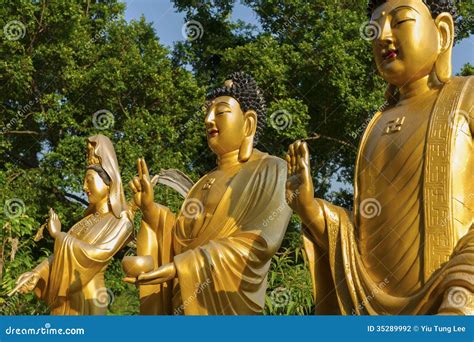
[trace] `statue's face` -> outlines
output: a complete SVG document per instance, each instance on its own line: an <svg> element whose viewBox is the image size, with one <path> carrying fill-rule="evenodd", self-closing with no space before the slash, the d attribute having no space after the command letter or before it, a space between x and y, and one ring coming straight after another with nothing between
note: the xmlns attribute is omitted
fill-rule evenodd
<svg viewBox="0 0 474 342"><path fill-rule="evenodd" d="M372 20L378 23L381 29L379 37L373 41L373 51L378 70L384 79L391 84L400 87L429 75L432 71L439 53L439 32L428 8L421 0L390 0L376 8L372 15Z"/></svg>
<svg viewBox="0 0 474 342"><path fill-rule="evenodd" d="M86 173L84 182L83 189L86 193L88 197L89 204L94 205L106 202L109 194L109 187L95 170L88 169Z"/></svg>
<svg viewBox="0 0 474 342"><path fill-rule="evenodd" d="M213 100L208 109L205 120L208 144L210 148L215 154L220 155L234 151L240 148L242 142L245 137L245 123L244 114L237 100L229 96L220 96Z"/></svg>

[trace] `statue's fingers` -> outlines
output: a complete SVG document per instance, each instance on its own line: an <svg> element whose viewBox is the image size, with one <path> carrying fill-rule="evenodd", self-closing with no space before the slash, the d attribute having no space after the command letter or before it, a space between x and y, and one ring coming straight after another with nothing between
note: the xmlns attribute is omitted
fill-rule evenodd
<svg viewBox="0 0 474 342"><path fill-rule="evenodd" d="M25 283L20 284L22 285L17 286L17 292L22 294L27 293Z"/></svg>
<svg viewBox="0 0 474 342"><path fill-rule="evenodd" d="M25 274L21 274L23 275L19 275L21 276L16 280L15 285L19 284L25 277Z"/></svg>
<svg viewBox="0 0 474 342"><path fill-rule="evenodd" d="M124 276L123 281L127 283L134 284L136 283L137 279L133 277L125 277Z"/></svg>
<svg viewBox="0 0 474 342"><path fill-rule="evenodd" d="M130 188L134 194L138 192L135 185L134 184L133 180L130 180L128 184Z"/></svg>
<svg viewBox="0 0 474 342"><path fill-rule="evenodd" d="M140 179L138 177L134 177L133 180L132 179L134 185L137 190L137 192L138 192L142 191L142 187L141 183L142 183Z"/></svg>
<svg viewBox="0 0 474 342"><path fill-rule="evenodd" d="M297 146L298 150L298 157L299 155L298 162L298 168L301 170L306 170L307 166L308 166L307 157L308 156L306 152L305 151L305 142L304 142Z"/></svg>
<svg viewBox="0 0 474 342"><path fill-rule="evenodd" d="M138 158L137 163L138 176L141 180L143 176L142 168L141 159L142 158Z"/></svg>
<svg viewBox="0 0 474 342"><path fill-rule="evenodd" d="M163 272L161 268L158 269L147 273L143 273L139 275L137 279L138 281L151 280L155 279L160 278L163 276Z"/></svg>
<svg viewBox="0 0 474 342"><path fill-rule="evenodd" d="M8 293L8 297L10 297L14 295L14 294L18 292L22 285L21 284L16 286Z"/></svg>
<svg viewBox="0 0 474 342"><path fill-rule="evenodd" d="M290 145L289 149L290 155L290 159L292 172L294 172L296 171L295 166L295 143L294 143Z"/></svg>
<svg viewBox="0 0 474 342"><path fill-rule="evenodd" d="M310 155L309 154L309 150L308 146L306 142L303 142L300 146L300 154L301 154L303 158L305 163L308 165L309 165L309 159Z"/></svg>
<svg viewBox="0 0 474 342"><path fill-rule="evenodd" d="M306 175L310 174L309 173L309 168L305 161L303 157L300 157L298 160L298 165L299 163L298 169L299 167L300 172L302 172Z"/></svg>
<svg viewBox="0 0 474 342"><path fill-rule="evenodd" d="M137 280L138 282L143 281L149 280L154 278L156 277L153 277L147 274L148 273L142 273L144 274L140 274L137 278Z"/></svg>
<svg viewBox="0 0 474 342"><path fill-rule="evenodd" d="M300 166L301 155L300 152L301 140L300 142L299 140L295 142L294 150L295 158L295 163L294 167L295 173L299 173L301 171Z"/></svg>
<svg viewBox="0 0 474 342"><path fill-rule="evenodd" d="M288 176L291 176L293 172L292 173L291 163L291 159L289 155L287 153L285 156L285 159L287 163Z"/></svg>
<svg viewBox="0 0 474 342"><path fill-rule="evenodd" d="M149 173L148 168L146 162L144 158L142 158L142 169L143 175L149 177Z"/></svg>
<svg viewBox="0 0 474 342"><path fill-rule="evenodd" d="M25 286L26 293L27 292L29 292L33 291L34 287L35 289L36 284L32 283Z"/></svg>

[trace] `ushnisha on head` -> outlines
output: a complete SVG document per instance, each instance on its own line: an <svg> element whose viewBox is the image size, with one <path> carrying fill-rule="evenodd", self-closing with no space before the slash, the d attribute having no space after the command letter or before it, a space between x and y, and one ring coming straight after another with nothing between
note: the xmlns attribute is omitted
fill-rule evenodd
<svg viewBox="0 0 474 342"><path fill-rule="evenodd" d="M231 74L225 82L223 87L216 88L208 94L206 98L206 102L207 112L205 120L207 132L208 145L215 154L221 156L234 151L239 150L239 161L244 162L250 158L253 148L262 132L266 123L266 104L262 92L252 77L244 72L236 72Z"/></svg>
<svg viewBox="0 0 474 342"><path fill-rule="evenodd" d="M454 1L443 0L439 1L421 0L370 0L368 6L368 13L371 21L379 27L377 38L373 40L373 51L378 70L384 79L391 85L399 89L410 83L429 76L432 84L448 83L452 75L451 57L454 40L454 18L457 16Z"/></svg>

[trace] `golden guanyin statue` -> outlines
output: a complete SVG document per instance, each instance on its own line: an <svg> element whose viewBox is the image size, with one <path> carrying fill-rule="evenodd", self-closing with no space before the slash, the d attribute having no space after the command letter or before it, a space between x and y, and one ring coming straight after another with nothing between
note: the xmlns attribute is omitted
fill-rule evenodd
<svg viewBox="0 0 474 342"><path fill-rule="evenodd" d="M381 29L373 44L373 51L379 73L388 83L387 106L372 118L361 140L356 163L354 205L353 213L314 197L307 144L299 140L289 147L287 195L290 205L301 218L305 228L305 243L313 278L316 312L320 314L402 315L425 314L474 314L474 268L474 162L473 143L474 123L473 116L474 96L473 77L451 77L451 55L455 31L453 20L454 8L452 1L408 0L371 0L369 6L370 19Z"/></svg>
<svg viewBox="0 0 474 342"><path fill-rule="evenodd" d="M260 314L263 310L270 261L282 242L291 213L285 199L285 187L287 168L285 161L254 149L254 143L266 120L265 102L261 91L251 77L243 73L233 73L224 85L209 94L205 120L208 144L217 157L217 167L199 180L190 190L177 217L167 208L154 202L153 189L144 159L138 161L139 176L131 182L135 203L143 213L140 231L137 237L137 256L153 256L153 271L140 274L135 279L129 271L126 280L140 286L141 314L238 315ZM147 269L147 262L140 258L137 267Z"/></svg>
<svg viewBox="0 0 474 342"><path fill-rule="evenodd" d="M61 223L56 213L51 208L48 223L48 231L54 239L54 253L31 271L21 275L17 281L17 285L10 294L34 291L37 296L45 301L50 308L52 315L106 315L110 295L105 287L104 274L109 262L116 252L124 246L131 234L133 226L129 218L115 151L109 138L102 135L97 135L87 139L87 160L88 164L83 188L88 197L89 205L83 218L66 233L61 231Z"/></svg>

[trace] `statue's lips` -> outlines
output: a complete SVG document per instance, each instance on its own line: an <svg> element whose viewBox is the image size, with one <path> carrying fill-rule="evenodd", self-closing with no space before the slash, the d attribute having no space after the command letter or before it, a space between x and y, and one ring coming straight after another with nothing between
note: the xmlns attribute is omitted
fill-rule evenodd
<svg viewBox="0 0 474 342"><path fill-rule="evenodd" d="M213 137L217 136L219 131L216 129L212 129L208 130L208 133L209 137Z"/></svg>
<svg viewBox="0 0 474 342"><path fill-rule="evenodd" d="M389 61L395 59L398 55L398 50L395 50L391 49L381 55L384 57L384 61Z"/></svg>

